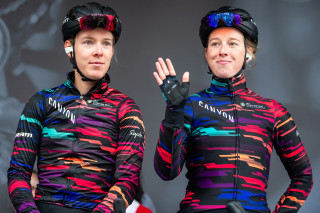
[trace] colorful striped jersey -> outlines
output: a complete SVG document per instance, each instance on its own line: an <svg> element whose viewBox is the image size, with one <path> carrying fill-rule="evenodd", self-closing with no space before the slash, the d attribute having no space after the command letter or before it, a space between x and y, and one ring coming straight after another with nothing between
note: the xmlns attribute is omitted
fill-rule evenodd
<svg viewBox="0 0 320 213"><path fill-rule="evenodd" d="M68 81L58 87L35 94L27 103L22 113L15 138L8 175L8 188L11 201L18 212L39 212L36 206L30 190L30 177L36 157L38 157L37 163L39 178L35 199L38 202L45 202L68 207L83 209L95 212L112 212L113 201L119 197L124 199L126 206L130 204L135 196L142 164L145 142L145 130L140 110L132 99L118 91L109 87L107 78L103 79L85 95L81 95L73 84L74 73L72 71L68 77Z"/></svg>
<svg viewBox="0 0 320 213"><path fill-rule="evenodd" d="M274 100L263 98L247 88L245 79L243 75L241 77L228 79L212 80L211 87L189 97L183 110L166 108L166 116L161 125L160 136L155 152L154 166L158 176L165 180L170 180L177 177L186 162L188 184L185 197L180 204L180 209L184 212L210 212L210 210L221 210L218 212L226 212L226 206L230 201L239 200L247 211L266 213L270 211L266 201L266 191L270 167L270 157L274 147L291 179L290 185L279 201L274 212L297 212L304 202L309 194L313 184L311 167L304 147L301 141L295 124L291 116L283 106Z"/></svg>

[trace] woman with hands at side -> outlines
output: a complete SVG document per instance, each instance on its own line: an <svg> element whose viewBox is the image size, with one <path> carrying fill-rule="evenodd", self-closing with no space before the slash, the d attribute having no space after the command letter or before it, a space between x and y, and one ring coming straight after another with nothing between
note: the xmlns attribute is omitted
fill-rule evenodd
<svg viewBox="0 0 320 213"><path fill-rule="evenodd" d="M302 143L296 126L289 112L279 103L272 99L263 98L246 87L246 80L243 72L248 62L255 59L258 42L258 32L255 22L249 13L243 9L228 7L222 7L206 14L202 20L199 32L205 55L212 77L210 87L188 97L189 85L189 73L185 72L182 78L182 85L178 82L174 68L170 60L159 58L156 64L157 71L154 76L167 102L165 117L161 124L159 140L156 149L154 161L154 168L159 177L165 180L171 180L177 177L186 162L188 183L185 196L181 202L179 212L233 212L234 204L240 205L242 212L258 212L265 213L270 212L266 198L266 191L270 168L270 156L274 148L281 160L291 180L287 190L283 194L273 212L297 212L303 204L310 192L313 184L311 166L305 149Z"/></svg>
<svg viewBox="0 0 320 213"><path fill-rule="evenodd" d="M121 21L114 9L96 2L89 2L72 7L67 13L63 21L61 28L65 51L74 69L67 74L67 81L56 87L40 91L30 98L21 114L14 143L8 175L8 191L12 204L18 213L86 213L90 212L101 213L115 213L118 206L125 208L131 204L136 196L142 164L145 145L145 129L140 109L133 99L110 86L109 69L122 28ZM32 171L36 161L39 181L36 187L35 197L32 196L30 182Z"/></svg>

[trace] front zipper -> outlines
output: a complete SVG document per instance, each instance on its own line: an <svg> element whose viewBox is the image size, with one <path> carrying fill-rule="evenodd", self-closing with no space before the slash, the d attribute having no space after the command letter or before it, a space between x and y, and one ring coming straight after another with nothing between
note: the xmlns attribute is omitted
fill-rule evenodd
<svg viewBox="0 0 320 213"><path fill-rule="evenodd" d="M62 203L65 204L65 198L67 194L67 189L70 188L70 181L71 180L67 179L65 192L63 196L63 200Z"/></svg>
<svg viewBox="0 0 320 213"><path fill-rule="evenodd" d="M79 106L81 106L81 104L84 99L84 96L86 95L81 94L79 98ZM73 133L75 134L75 141L79 141L79 137L78 132ZM80 114L79 112L81 108L79 108L81 107L77 108L77 111L75 115L79 115ZM74 143L72 143L72 145L71 149L72 153L74 153L74 149L73 147ZM75 122L74 125L74 129L78 128L77 127L77 122Z"/></svg>
<svg viewBox="0 0 320 213"><path fill-rule="evenodd" d="M73 174L71 173L72 167L74 165L70 164L69 172L66 173L66 177L67 179L65 191L63 198L63 202L65 205L65 199L67 192L70 187L70 180L67 178L71 176L68 174ZM81 105L81 103L84 97L84 95L80 95L79 98L79 105ZM78 133L74 133L75 141L79 141ZM79 112L80 108L77 108L75 115L76 118L77 116L78 114L79 116ZM70 148L72 153L74 153L74 147L73 149L74 143L72 143L71 148ZM74 129L78 128L77 127L77 123L75 121L74 123Z"/></svg>
<svg viewBox="0 0 320 213"><path fill-rule="evenodd" d="M237 113L235 95L232 93L234 92L233 89L232 79L229 80L229 85L231 88L231 97L233 108L235 120L234 119L235 124L236 136L236 144L235 148L236 153L235 160L235 176L236 176L234 181L235 189L234 196L234 200L237 201L238 180L239 168L238 169L239 160L239 145L240 147L239 140L239 132L238 121L238 117Z"/></svg>
<svg viewBox="0 0 320 213"><path fill-rule="evenodd" d="M235 98L233 95L234 101L233 99L234 103L234 107L235 117L236 135L236 166L235 164L236 168L236 172L235 187L236 191L235 192L235 201L237 201L237 195L238 181L239 169L240 169L238 165L239 163L239 147L240 149L239 138L240 136L239 135L238 118L236 106L235 99Z"/></svg>

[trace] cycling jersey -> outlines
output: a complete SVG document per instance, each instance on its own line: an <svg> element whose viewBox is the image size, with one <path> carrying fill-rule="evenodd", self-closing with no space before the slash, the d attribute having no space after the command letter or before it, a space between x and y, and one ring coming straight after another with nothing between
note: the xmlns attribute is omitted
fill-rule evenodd
<svg viewBox="0 0 320 213"><path fill-rule="evenodd" d="M304 202L309 194L313 184L311 167L304 147L301 141L295 124L291 116L283 106L274 100L264 98L253 92L246 87L245 77L222 79L217 80L213 78L210 88L189 97L183 110L166 108L166 116L161 125L160 136L155 153L154 166L158 176L165 180L170 180L178 176L186 162L188 184L185 197L180 204L180 212L213 212L224 209L229 202L235 200L240 201L247 211L265 213L270 211L266 201L266 191L269 174L271 153L274 147L291 179L290 185L279 201L274 212L297 212Z"/></svg>
<svg viewBox="0 0 320 213"><path fill-rule="evenodd" d="M74 85L74 72L70 72L67 82L55 88L37 93L27 103L23 111L19 122L8 172L8 189L11 200L18 212L38 212L30 190L30 177L36 157L38 157L37 163L39 178L35 199L38 202L44 202L73 208L77 208L97 212L112 212L113 201L118 197L123 198L127 206L134 200L142 163L145 144L144 126L139 108L132 99L108 85L108 75L102 80L85 95L81 95Z"/></svg>

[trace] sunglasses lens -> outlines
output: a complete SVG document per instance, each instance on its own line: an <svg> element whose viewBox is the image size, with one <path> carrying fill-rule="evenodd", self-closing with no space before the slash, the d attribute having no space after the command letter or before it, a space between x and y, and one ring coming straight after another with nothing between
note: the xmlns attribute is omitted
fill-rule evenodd
<svg viewBox="0 0 320 213"><path fill-rule="evenodd" d="M215 28L218 26L220 20L222 20L225 24L227 26L240 25L242 21L240 15L226 12L227 13L218 13L212 14L208 16L206 21L208 25L209 26Z"/></svg>
<svg viewBox="0 0 320 213"><path fill-rule="evenodd" d="M222 18L226 24L228 26L232 26L233 22L233 14L232 16L230 15L223 15Z"/></svg>
<svg viewBox="0 0 320 213"><path fill-rule="evenodd" d="M115 29L115 20L114 16L110 15L102 15L98 14L96 15L89 15L81 17L79 21L80 28L83 30L92 30L98 27L100 27L104 28L109 31L114 31Z"/></svg>

